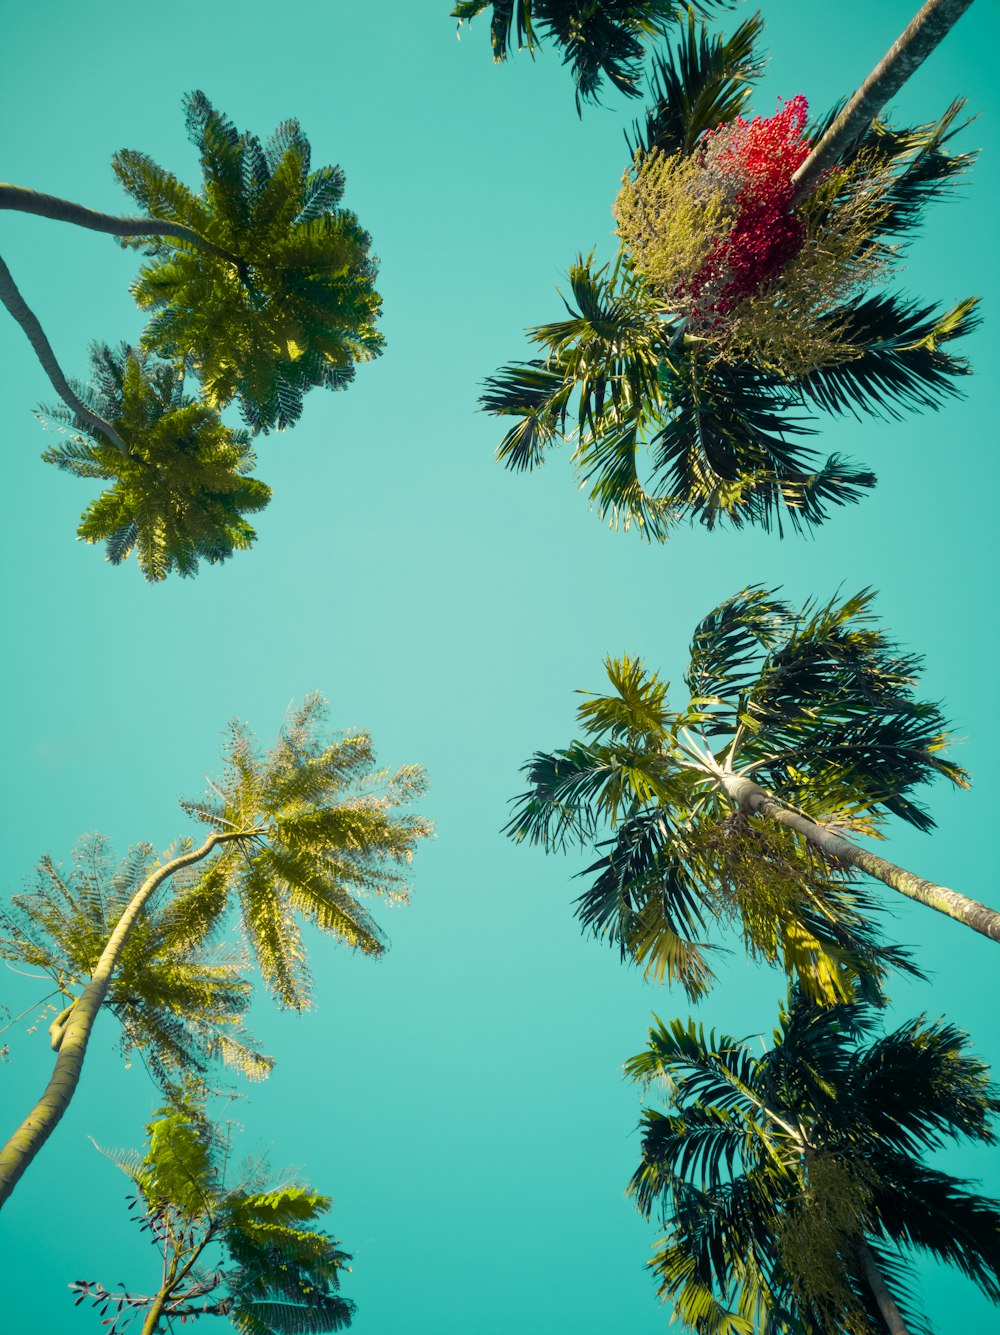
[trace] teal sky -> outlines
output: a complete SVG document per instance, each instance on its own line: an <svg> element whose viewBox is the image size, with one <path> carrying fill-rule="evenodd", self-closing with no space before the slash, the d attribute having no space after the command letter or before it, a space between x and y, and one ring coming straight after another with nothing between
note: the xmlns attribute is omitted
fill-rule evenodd
<svg viewBox="0 0 1000 1335"><path fill-rule="evenodd" d="M314 164L341 162L348 204L371 232L380 261L387 352L344 395L311 394L297 429L258 441L259 475L275 489L254 550L192 580L147 586L132 562L116 569L73 537L88 485L43 465L34 405L52 394L19 329L0 318L7 481L2 494L5 779L3 879L17 891L43 852L67 860L78 836L100 828L120 849L196 832L176 805L216 767L222 726L236 714L270 740L289 702L314 688L329 696L336 726L369 728L384 764L423 763L438 837L417 856L412 905L381 913L393 947L378 965L321 941L312 943L317 1005L301 1019L259 1004L253 1026L279 1060L273 1078L232 1109L245 1151L265 1148L335 1197L334 1229L356 1259L344 1291L358 1302L358 1335L653 1335L669 1322L643 1266L656 1235L622 1194L638 1157L638 1092L622 1081L622 1062L642 1047L650 1013L687 1014L685 997L653 986L579 931L570 910L583 857L547 858L498 835L526 756L570 740L577 689L599 687L604 655L631 653L677 681L695 621L747 582L782 584L793 601L874 584L882 617L902 643L927 655L926 689L953 717L973 790L932 794L936 834L891 830L890 856L927 876L1000 905L993 852L998 801L994 591L997 461L994 403L998 100L994 78L1000 10L980 0L894 104L899 120L929 120L961 93L982 116L963 141L985 152L955 200L936 207L898 282L927 301L984 295L986 327L967 342L976 370L964 401L902 423L823 419L819 447L867 461L881 478L876 492L807 539L681 530L662 548L605 528L576 490L563 453L531 477L509 475L492 460L499 424L475 411L479 381L524 348L522 327L559 317L558 284L578 250L612 251L611 212L634 108L615 96L576 119L570 82L553 54L493 68L481 21L457 43L447 0L121 3L50 0L5 15L1 177L100 209L130 212L109 170L114 150L139 147L192 183L197 162L182 128L181 94L199 87L240 126L264 134L293 114L311 137ZM67 1334L101 1329L99 1315L72 1307L66 1284L77 1277L155 1286L156 1256L125 1215L126 1180L89 1144L137 1145L157 1095L140 1064L124 1071L109 1015L101 1019L75 1104L2 1215L4 1329ZM135 339L143 323L126 290L136 262L110 239L36 218L3 215L0 250L71 375L84 372L89 341ZM819 109L852 90L910 18L917 0L770 1L765 7L770 61L754 106L763 113L800 91ZM947 1014L999 1066L996 946L927 910L898 905L889 930L918 949L930 983L896 985L892 1018ZM737 1034L771 1030L783 981L732 951L700 1016ZM11 1058L0 1070L3 1118L13 1126L39 1094L52 1063L44 1033L10 1030ZM992 1327L997 1315L959 1274L923 1268L925 1305L942 1335ZM1000 1195L997 1159L976 1149L947 1155L947 1164ZM44 988L4 970L0 999L16 1014Z"/></svg>

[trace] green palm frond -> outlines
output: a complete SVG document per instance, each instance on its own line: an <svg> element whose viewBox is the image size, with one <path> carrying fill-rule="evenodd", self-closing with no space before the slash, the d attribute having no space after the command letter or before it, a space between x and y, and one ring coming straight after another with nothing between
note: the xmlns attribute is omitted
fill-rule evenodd
<svg viewBox="0 0 1000 1335"><path fill-rule="evenodd" d="M142 339L144 348L193 367L202 382L206 402L214 409L237 399L247 423L254 432L287 428L301 415L303 396L313 386L342 389L352 380L356 363L378 356L384 343L375 326L382 305L374 286L376 265L370 254L370 239L353 213L339 206L345 181L339 167L311 168L309 143L296 121L285 121L266 145L250 133L239 133L228 118L213 108L203 93L195 92L185 99L188 134L199 151L205 183L197 195L142 153L126 149L114 155L113 166L123 188L155 217L184 224L209 244L206 250L174 238L123 240L122 244L138 246L150 257L132 287L137 304L153 313Z"/></svg>
<svg viewBox="0 0 1000 1335"><path fill-rule="evenodd" d="M833 455L824 459L800 441L814 430L805 423L799 392L760 366L720 361L689 341L674 344L674 322L635 274L625 269L594 268L592 257L580 257L569 271L573 303L566 302L570 318L528 331L532 340L548 350L547 358L509 365L487 380L481 402L485 412L517 419L498 447L498 458L517 471L541 465L548 447L573 436L573 464L597 511L614 526L635 526L648 537L661 539L684 518L713 528L721 522L781 529L784 521L796 529L821 523L832 507L850 503L875 484L875 475Z"/></svg>
<svg viewBox="0 0 1000 1335"><path fill-rule="evenodd" d="M752 94L752 83L761 73L762 63L754 48L763 28L763 19L758 13L745 20L728 39L697 22L692 8L675 38L653 56L650 84L651 105L627 138L630 156L645 155L657 149L665 153L691 153L702 134L738 117Z"/></svg>
<svg viewBox="0 0 1000 1335"><path fill-rule="evenodd" d="M794 609L774 591L750 586L721 603L696 626L684 680L690 697L681 709L669 704L666 685L639 658L608 659L608 690L586 693L577 711L582 737L553 752L537 752L524 767L528 785L513 803L506 834L556 852L578 843L597 855L580 874L587 884L574 906L583 927L658 978L681 983L692 997L700 996L714 980L709 961L719 928L737 927L749 957L782 967L816 1001L831 1004L861 994L877 1000L890 969L919 974L907 952L884 941L881 905L858 874L816 848L803 832L740 808L731 786L743 778L762 786L776 801L824 826L873 835L889 815L928 830L933 818L917 799L917 789L939 777L967 787L968 775L945 754L951 733L939 705L917 694L921 658L901 651L875 622L871 590Z"/></svg>
<svg viewBox="0 0 1000 1335"><path fill-rule="evenodd" d="M363 732L330 739L325 735L326 701L314 694L288 716L273 749L264 753L247 726L237 721L230 726L222 776L204 798L181 803L188 815L220 832L246 831L246 837L227 846L192 893L189 915L209 920L221 912L233 890L237 894L245 932L267 985L283 1004L299 1008L308 1004L309 980L298 920L301 916L353 948L377 956L386 949L383 934L361 900L370 894L397 901L407 897L407 869L417 842L430 834L430 823L417 816L396 811L423 793L426 779L421 769L407 765L394 773L376 769L370 737Z"/></svg>
<svg viewBox="0 0 1000 1335"><path fill-rule="evenodd" d="M646 1109L642 1122L642 1157L628 1189L647 1218L659 1207L666 1232L649 1263L677 1316L698 1332L767 1330L795 1335L823 1335L834 1328L858 1335L881 1335L885 1323L863 1270L860 1249L866 1248L913 1331L930 1331L913 1303L912 1256L923 1250L960 1269L994 1302L1000 1302L1000 1204L970 1191L968 1183L921 1163L917 1142L895 1149L878 1120L880 1098L953 1135L965 1134L946 1079L927 1079L929 1047L966 1066L968 1119L984 1129L999 1108L979 1062L967 1053L967 1037L945 1024L930 1027L918 1020L878 1038L876 1009L856 999L820 1010L794 990L768 1050L758 1056L755 1043L708 1031L694 1021L655 1022L646 1048L626 1063L626 1073L652 1092L659 1090L668 1110Z"/></svg>
<svg viewBox="0 0 1000 1335"><path fill-rule="evenodd" d="M219 1062L254 1080L267 1076L273 1061L259 1050L244 1022L250 1004L251 984L244 975L247 961L239 951L212 943L212 931L216 924L205 921L179 938L175 924L186 916L194 878L179 876L170 890L170 900L162 889L145 907L124 945L109 991L107 1003L121 1025L121 1048L126 1057L137 1051L161 1087L168 1089L187 1076L207 1078ZM0 957L44 969L70 999L87 983L123 911L157 861L151 845L138 845L116 866L109 840L99 834L82 838L73 854L73 870L67 875L48 857L42 859L30 889L13 897L0 930Z"/></svg>
<svg viewBox="0 0 1000 1335"><path fill-rule="evenodd" d="M899 420L906 409L934 410L960 391L957 378L971 373L966 359L952 354L946 345L970 333L978 326L977 299L969 299L943 314L932 307L919 307L895 295L875 293L861 301L832 310L823 320L837 328L845 341L861 351L846 361L820 367L800 379L801 392L827 412L884 415Z"/></svg>
<svg viewBox="0 0 1000 1335"><path fill-rule="evenodd" d="M697 0L690 6L674 0L461 0L451 12L462 24L490 9L490 36L495 62L504 62L512 49L527 49L531 54L548 39L561 51L563 63L569 66L574 79L578 112L583 101L597 101L604 79L626 96L640 96L639 82L646 43L666 33L674 23L696 10L703 13L729 4L732 0Z"/></svg>
<svg viewBox="0 0 1000 1335"><path fill-rule="evenodd" d="M927 206L939 198L946 197L955 187L959 178L972 167L977 155L975 151L956 153L945 147L972 123L975 117L959 122L958 118L966 103L961 99L953 102L937 121L910 127L894 127L880 119L872 123L868 133L855 148L853 157L867 160L870 172L887 167L891 172L891 184L886 200L888 207L879 224L879 233L896 241L907 239L909 233L918 227Z"/></svg>
<svg viewBox="0 0 1000 1335"><path fill-rule="evenodd" d="M728 39L710 33L689 8L666 51L656 58L651 106L629 141L632 159L616 207L621 245L615 263L600 268L582 255L570 269L569 319L529 328L528 336L542 354L504 367L484 383L482 410L514 420L498 446L498 458L516 471L538 467L551 446L568 440L580 485L603 520L661 542L680 521L805 532L826 521L838 507L859 502L876 483L874 472L836 454L826 456L808 445L814 410L895 417L938 408L958 392L969 365L952 347L977 327L974 297L946 309L877 290L927 206L947 192L975 156L953 151L961 103L954 103L937 122L899 129L877 120L839 166L793 207L801 242L765 287L714 301L702 275L737 215L727 194L739 177L714 179L709 135L742 117L762 62L756 50L761 18L747 19Z"/></svg>
<svg viewBox="0 0 1000 1335"><path fill-rule="evenodd" d="M77 534L88 543L105 542L108 559L118 565L134 551L143 574L150 581L163 580L172 570L185 577L196 574L200 559L216 564L251 546L257 534L243 516L266 507L271 489L248 474L255 462L247 434L225 426L216 412L186 396L177 369L123 344L116 350L102 344L92 347L93 384L77 387L80 398L114 426L128 447L125 455L61 405L41 410L46 419L73 433L67 442L47 448L42 458L77 476L113 483L85 511Z"/></svg>

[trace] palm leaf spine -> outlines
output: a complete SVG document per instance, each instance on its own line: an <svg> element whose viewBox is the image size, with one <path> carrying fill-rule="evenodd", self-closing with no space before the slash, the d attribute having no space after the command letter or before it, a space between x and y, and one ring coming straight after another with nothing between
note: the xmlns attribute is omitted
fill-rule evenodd
<svg viewBox="0 0 1000 1335"><path fill-rule="evenodd" d="M199 846L162 865L145 880L124 911L106 945L88 983L75 1004L65 1024L53 1073L42 1095L31 1112L0 1152L0 1209L5 1202L64 1114L78 1084L87 1047L94 1023L104 1001L122 950L144 906L161 884L177 872L202 860L210 854L218 844L245 836L243 832L212 834Z"/></svg>
<svg viewBox="0 0 1000 1335"><path fill-rule="evenodd" d="M28 306L16 285L5 262L0 257L0 298L11 315L24 331L39 361L60 398L78 417L100 432L123 454L128 454L126 445L113 426L87 407L73 391L59 365L52 348L37 318Z"/></svg>
<svg viewBox="0 0 1000 1335"><path fill-rule="evenodd" d="M800 834L827 858L839 863L855 867L910 898L951 917L1000 944L1000 913L993 909L960 893L925 879L856 844L806 816L784 806L774 797L744 775L722 774L720 781L731 800L742 810L757 813Z"/></svg>
<svg viewBox="0 0 1000 1335"><path fill-rule="evenodd" d="M909 1329L905 1324L899 1310L888 1289L871 1249L863 1239L856 1245L856 1253L863 1275L875 1298L890 1335L910 1335Z"/></svg>
<svg viewBox="0 0 1000 1335"><path fill-rule="evenodd" d="M813 190L821 177L860 137L882 109L946 35L971 4L973 0L927 0L918 13L853 95L792 177L796 203Z"/></svg>
<svg viewBox="0 0 1000 1335"><path fill-rule="evenodd" d="M128 218L99 212L67 200L8 183L0 183L0 208L29 213L119 237L168 236L185 241L203 251L229 261L242 271L242 261L236 256L212 243L195 231L183 224L146 216Z"/></svg>

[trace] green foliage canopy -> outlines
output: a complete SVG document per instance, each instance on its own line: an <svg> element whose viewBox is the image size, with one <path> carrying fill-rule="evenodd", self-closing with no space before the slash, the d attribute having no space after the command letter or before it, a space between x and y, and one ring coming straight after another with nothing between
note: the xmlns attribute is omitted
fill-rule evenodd
<svg viewBox="0 0 1000 1335"><path fill-rule="evenodd" d="M431 825L419 816L395 812L425 790L425 775L418 766L404 766L393 773L375 769L371 737L362 731L328 742L321 733L328 706L315 693L289 714L272 751L263 754L248 728L237 720L230 727L221 779L204 798L181 803L187 813L220 833L245 830L247 837L226 846L206 871L188 907L196 920L217 921L233 893L239 903L243 927L267 986L283 1004L302 1009L308 1002L309 979L296 913L301 913L322 930L369 955L379 955L386 949L382 933L361 901L368 894L396 900L406 898L406 869L418 841L431 833Z"/></svg>
<svg viewBox="0 0 1000 1335"><path fill-rule="evenodd" d="M802 373L784 372L771 356L727 348L726 341L693 334L623 248L612 266L581 255L570 268L567 318L528 330L541 355L503 368L487 380L481 404L488 413L515 419L498 448L498 458L515 471L539 467L551 446L569 440L576 472L602 518L660 541L681 521L807 530L875 485L875 474L834 454L825 459L808 445L812 410L894 417L939 406L955 393L969 367L948 346L976 327L973 298L946 311L872 288L809 310L794 332L825 352ZM897 129L877 120L844 163L839 188L826 182L806 204L814 231L850 204L856 212L870 193L878 195L862 240L889 264L918 225L927 205L942 196L971 162L971 154L950 151L961 103L954 103L936 123ZM711 34L690 15L678 38L655 62L652 105L632 133L636 164L656 153L697 160L706 133L739 117L761 64L755 45L762 24L758 16L747 20L727 39ZM780 307L780 283L771 295Z"/></svg>
<svg viewBox="0 0 1000 1335"><path fill-rule="evenodd" d="M73 434L66 442L49 447L41 457L75 476L113 483L84 513L77 535L89 543L105 542L108 561L118 565L134 551L146 580L161 581L173 570L185 577L196 574L200 559L215 564L252 545L257 534L243 515L264 509L271 496L270 488L248 474L256 462L246 432L227 428L216 411L184 394L183 377L175 366L123 344L116 349L97 344L91 349L92 383L74 385L80 399L114 427L126 445L125 454L63 404L50 405L39 414Z"/></svg>
<svg viewBox="0 0 1000 1335"><path fill-rule="evenodd" d="M301 415L304 392L316 386L342 390L353 379L355 364L379 355L384 342L375 325L382 304L374 288L376 265L369 253L370 239L353 213L339 206L345 184L342 170L334 165L311 170L309 142L295 119L283 122L265 145L253 134L240 132L197 91L185 99L189 136L200 152L205 184L197 194L142 152L123 150L112 161L121 185L152 217L185 225L211 246L205 249L181 238L122 238L121 245L141 247L150 258L131 288L138 304L154 313L142 337L143 347L169 359L190 364L201 381L208 404L219 408L237 398L245 419L254 432L287 428Z"/></svg>
<svg viewBox="0 0 1000 1335"><path fill-rule="evenodd" d="M516 801L507 833L553 850L579 842L600 854L584 874L592 879L576 905L582 924L659 977L680 982L692 997L704 992L712 980L704 939L710 921L737 919L750 954L781 964L816 1001L845 1000L857 983L877 985L887 965L913 969L904 952L883 945L876 929L877 905L846 867L825 860L800 834L738 809L727 790L741 776L767 788L782 803L833 829L874 834L888 814L927 830L934 822L913 791L938 775L965 787L966 773L942 754L949 737L938 705L918 698L913 687L921 659L901 652L873 621L871 592L795 610L770 592L751 587L728 599L704 618L694 633L685 681L690 700L679 710L668 707L667 686L638 659L608 660L609 694L590 696L577 712L584 736L559 751L536 753L525 767L530 786Z"/></svg>
<svg viewBox="0 0 1000 1335"><path fill-rule="evenodd" d="M668 1102L668 1111L646 1110L642 1119L643 1157L629 1187L644 1215L659 1210L666 1232L650 1264L677 1316L700 1335L749 1335L760 1328L795 1335L824 1335L833 1329L855 1335L883 1335L886 1326L864 1272L861 1249L878 1268L913 1335L929 1335L929 1327L916 1307L910 1256L921 1249L958 1268L995 1302L1000 1302L1000 1204L972 1191L970 1184L925 1163L925 1155L954 1139L996 1144L993 1120L1000 1107L987 1067L969 1053L967 1036L945 1022L920 1017L878 1037L876 1010L856 999L821 1009L794 991L767 1052L756 1054L756 1042L707 1031L693 1021L655 1022L647 1048L627 1063L626 1072Z"/></svg>
<svg viewBox="0 0 1000 1335"><path fill-rule="evenodd" d="M355 1305L339 1293L340 1277L351 1257L319 1226L330 1207L330 1198L294 1181L270 1185L260 1165L251 1165L235 1185L227 1184L229 1147L197 1105L161 1108L147 1128L146 1153L120 1152L110 1155L134 1182L142 1209L138 1217L162 1257L162 1283L155 1294L113 1293L95 1281L77 1281L70 1286L80 1303L88 1298L103 1311L114 1308L110 1335L119 1335L137 1313L146 1313L146 1321L185 1320L208 1315L225 1316L242 1335L293 1335L342 1330L351 1323Z"/></svg>
<svg viewBox="0 0 1000 1335"><path fill-rule="evenodd" d="M180 872L147 903L122 950L106 1003L120 1023L122 1053L137 1052L161 1087L169 1089L182 1080L207 1079L213 1062L220 1060L252 1078L263 1078L270 1071L272 1060L260 1052L243 1024L252 992L243 951L220 942L211 924L189 913L189 901L198 880L196 871ZM14 897L0 920L0 958L46 972L71 1004L90 976L118 920L158 860L150 844L136 845L116 869L109 841L102 835L89 835L78 843L68 875L47 856L40 861L31 888ZM52 1028L56 1046L66 1012Z"/></svg>

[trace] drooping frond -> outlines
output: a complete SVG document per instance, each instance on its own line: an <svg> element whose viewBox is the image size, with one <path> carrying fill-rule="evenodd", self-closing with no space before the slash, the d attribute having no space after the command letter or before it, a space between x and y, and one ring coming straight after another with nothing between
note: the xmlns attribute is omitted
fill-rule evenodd
<svg viewBox="0 0 1000 1335"><path fill-rule="evenodd" d="M526 49L532 54L549 39L561 51L563 64L570 66L576 88L576 104L579 112L582 101L597 101L604 78L626 96L638 96L645 45L670 30L674 23L697 10L703 13L728 4L730 0L696 0L691 7L674 0L461 0L450 12L462 24L491 9L490 34L494 58L498 64L506 60L511 49Z"/></svg>

